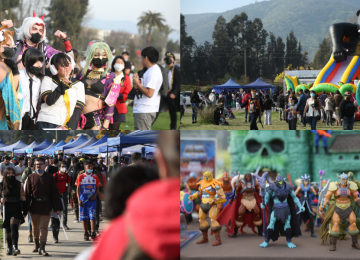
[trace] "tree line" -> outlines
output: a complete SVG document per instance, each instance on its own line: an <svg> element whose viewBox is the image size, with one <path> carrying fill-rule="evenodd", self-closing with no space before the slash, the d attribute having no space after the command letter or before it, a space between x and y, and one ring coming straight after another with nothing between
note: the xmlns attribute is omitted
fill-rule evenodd
<svg viewBox="0 0 360 260"><path fill-rule="evenodd" d="M253 20L249 20L247 14L243 12L239 15L235 15L228 24L223 16L219 16L216 22L212 36L213 40L212 44L206 41L204 44L197 44L192 37L187 35L185 18L181 13L181 81L183 85L193 84L198 81L203 82L217 82L223 78L226 74L230 74L233 78L239 80L242 84L249 80L254 82L259 76L273 81L277 74L283 72L284 68L291 65L294 70L298 67L309 65L308 52L302 52L301 42L298 41L292 29L284 42L281 37L276 37L272 32L268 33L263 27L262 19L256 18Z"/></svg>

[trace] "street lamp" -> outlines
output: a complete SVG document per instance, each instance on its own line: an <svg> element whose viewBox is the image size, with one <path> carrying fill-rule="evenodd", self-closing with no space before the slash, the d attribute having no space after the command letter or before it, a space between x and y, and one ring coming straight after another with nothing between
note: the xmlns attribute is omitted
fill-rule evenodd
<svg viewBox="0 0 360 260"><path fill-rule="evenodd" d="M56 143L58 139L57 136L57 129L56 131L56 135L50 131L45 132L51 134L55 137L55 139Z"/></svg>

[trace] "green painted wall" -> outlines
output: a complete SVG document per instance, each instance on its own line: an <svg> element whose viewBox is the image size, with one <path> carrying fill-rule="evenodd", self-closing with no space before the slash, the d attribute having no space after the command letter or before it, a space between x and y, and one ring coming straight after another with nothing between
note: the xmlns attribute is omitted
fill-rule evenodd
<svg viewBox="0 0 360 260"><path fill-rule="evenodd" d="M319 172L321 169L325 170L325 179L336 180L336 174L342 172L347 172L352 171L357 179L360 180L360 160L354 160L355 156L360 156L360 152L352 153L333 153L329 151L329 156L324 153L322 140L319 141L319 153L315 155L315 134L310 131L291 131L286 130L282 131L230 131L230 135L228 145L228 151L231 157L231 173L239 171L243 174L247 172L254 172L258 165L272 169L286 177L286 173L289 173L293 181L305 173L310 175L312 181L319 181ZM328 138L327 142L329 150L336 136L347 134L355 134L360 135L360 131L332 131L333 138ZM275 140L280 140L284 145L284 149L277 153L273 151L271 143ZM247 144L255 141L258 142L259 151L250 154L247 148ZM340 156L342 156L343 160L339 160ZM266 148L267 154L263 153Z"/></svg>

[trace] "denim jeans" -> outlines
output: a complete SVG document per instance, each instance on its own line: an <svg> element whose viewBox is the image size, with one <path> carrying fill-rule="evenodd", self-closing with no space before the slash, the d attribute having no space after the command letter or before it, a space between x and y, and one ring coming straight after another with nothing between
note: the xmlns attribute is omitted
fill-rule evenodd
<svg viewBox="0 0 360 260"><path fill-rule="evenodd" d="M314 117L307 117L311 126L311 130L316 130L317 117L316 116Z"/></svg>
<svg viewBox="0 0 360 260"><path fill-rule="evenodd" d="M264 122L265 120L264 124L266 125L266 124L270 125L271 123L271 114L272 110L265 110L265 118Z"/></svg>
<svg viewBox="0 0 360 260"><path fill-rule="evenodd" d="M199 104L197 103L192 103L192 113L193 111L192 117L192 121L197 121L197 113L199 106Z"/></svg>
<svg viewBox="0 0 360 260"><path fill-rule="evenodd" d="M248 108L245 108L245 120L247 120L248 114ZM250 120L250 114L249 116L249 122Z"/></svg>
<svg viewBox="0 0 360 260"><path fill-rule="evenodd" d="M343 126L343 130L353 130L354 120L354 118L352 117L348 117L344 116Z"/></svg>
<svg viewBox="0 0 360 260"><path fill-rule="evenodd" d="M307 116L303 117L304 110L299 110L301 119L301 123L305 126L306 126L306 117Z"/></svg>

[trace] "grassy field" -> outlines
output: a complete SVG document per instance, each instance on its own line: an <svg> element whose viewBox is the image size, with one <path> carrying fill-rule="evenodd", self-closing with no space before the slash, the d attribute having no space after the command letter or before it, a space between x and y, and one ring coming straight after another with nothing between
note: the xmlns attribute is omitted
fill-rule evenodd
<svg viewBox="0 0 360 260"><path fill-rule="evenodd" d="M170 128L170 116L168 112L162 112L157 119L154 124L152 130L169 130ZM119 130L133 130L134 128L133 108L129 106L128 107L128 112L126 115L126 123L122 123ZM180 113L176 113L178 114L177 119L178 117L177 127L179 127L180 123L179 124Z"/></svg>
<svg viewBox="0 0 360 260"><path fill-rule="evenodd" d="M192 115L191 110L187 108L186 112L181 121L182 123L180 127L181 130L250 130L250 122L245 123L245 114L244 110L239 112L232 108L234 114L236 118L234 119L226 119L229 124L228 126L220 125L207 124L203 124L199 123L201 119L198 114L198 123L192 124ZM284 121L280 121L278 112L272 112L272 125L264 125L264 129L259 122L257 125L260 130L288 130L288 124ZM337 126L334 122L334 126L327 127L325 123L322 123L322 121L318 121L317 126L317 130L342 130L342 126ZM301 127L300 119L297 123L297 130L311 130L309 123L305 127ZM360 130L360 121L355 121L354 130ZM261 120L264 124L264 114Z"/></svg>

